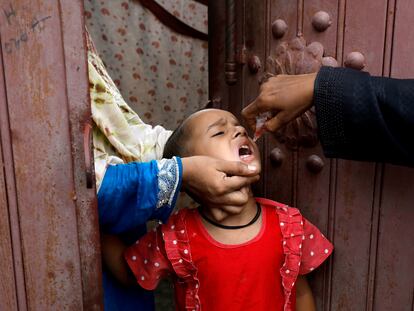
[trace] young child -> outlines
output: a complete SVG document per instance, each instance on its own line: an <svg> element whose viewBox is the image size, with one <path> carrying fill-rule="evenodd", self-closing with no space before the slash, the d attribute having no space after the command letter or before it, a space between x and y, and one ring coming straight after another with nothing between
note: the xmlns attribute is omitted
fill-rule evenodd
<svg viewBox="0 0 414 311"><path fill-rule="evenodd" d="M160 226L146 235L125 251L125 247L112 237L103 237L102 251L105 263L115 276L126 282L133 274L136 280L144 289L153 290L161 279L169 275L173 277L177 310L237 311L299 310L314 311L315 307L311 291L302 275L310 272L322 263L331 253L333 248L330 242L310 223L302 217L299 210L271 200L254 198L249 185L239 190L250 195L250 199L245 205L231 207L235 214L227 214L221 210L221 206L210 206L200 197L194 199L201 205L196 209L182 209L171 216L167 224ZM206 155L228 160L240 160L250 165L261 167L259 151L256 145L247 135L246 131L232 114L224 110L206 109L195 113L185 120L180 127L175 130L165 146L164 157L199 155Z"/></svg>

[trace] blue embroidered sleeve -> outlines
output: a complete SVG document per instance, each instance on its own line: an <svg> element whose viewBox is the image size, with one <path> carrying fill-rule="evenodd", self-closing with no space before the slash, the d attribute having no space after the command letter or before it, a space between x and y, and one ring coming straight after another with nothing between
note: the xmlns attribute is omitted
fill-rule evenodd
<svg viewBox="0 0 414 311"><path fill-rule="evenodd" d="M126 164L121 164L108 167L98 193L98 205L101 230L110 234L119 234L127 232L136 228L151 219L158 219L165 223L175 205L181 184L182 172L181 158L174 158L169 160L153 161L146 163L142 163L134 162Z"/></svg>
<svg viewBox="0 0 414 311"><path fill-rule="evenodd" d="M164 159L157 162L159 170L158 175L158 198L157 209L154 214L152 218L158 219L165 224L174 207L181 187L182 175L182 163L180 157L174 157L171 159Z"/></svg>

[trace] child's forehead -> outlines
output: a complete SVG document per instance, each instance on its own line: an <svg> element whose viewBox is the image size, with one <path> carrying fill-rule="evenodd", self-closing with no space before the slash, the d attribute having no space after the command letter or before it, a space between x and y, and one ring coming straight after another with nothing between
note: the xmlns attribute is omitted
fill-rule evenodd
<svg viewBox="0 0 414 311"><path fill-rule="evenodd" d="M193 125L199 125L208 126L210 121L211 122L215 122L221 119L223 119L227 121L233 121L239 123L238 119L231 113L225 110L215 109L206 109L200 111L196 113L191 117L191 121Z"/></svg>

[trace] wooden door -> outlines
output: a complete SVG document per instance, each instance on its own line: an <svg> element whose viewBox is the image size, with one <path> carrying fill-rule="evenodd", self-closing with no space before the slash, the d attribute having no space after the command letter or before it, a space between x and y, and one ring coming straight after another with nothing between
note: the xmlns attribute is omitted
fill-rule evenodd
<svg viewBox="0 0 414 311"><path fill-rule="evenodd" d="M101 310L101 276L98 229L95 195L89 163L90 155L88 136L90 113L82 1L1 0L0 5L0 165L0 310ZM86 170L90 179L87 183ZM84 151L84 138L87 147Z"/></svg>
<svg viewBox="0 0 414 311"><path fill-rule="evenodd" d="M378 163L366 163L325 158L319 144L315 143L316 123L310 118L311 122L296 122L287 131L276 136L268 135L259 142L261 149L265 172L256 190L261 195L299 207L303 214L321 229L335 245L334 254L328 262L310 276L312 288L316 297L318 310L414 310L414 250L413 246L414 230L414 169ZM280 72L280 55L290 51L304 40L309 51L317 55L322 47L323 54L318 61L328 65L346 65L365 70L372 74L403 78L414 77L414 32L409 31L411 22L414 17L414 3L409 0L369 0L365 1L349 0L286 0L236 1L229 0L209 2L210 96L215 105L229 110L240 116L241 108L251 102L258 94L259 82L266 72ZM291 63L282 63L283 69L290 74L299 73L312 69L316 64L298 67L299 58L292 57Z"/></svg>

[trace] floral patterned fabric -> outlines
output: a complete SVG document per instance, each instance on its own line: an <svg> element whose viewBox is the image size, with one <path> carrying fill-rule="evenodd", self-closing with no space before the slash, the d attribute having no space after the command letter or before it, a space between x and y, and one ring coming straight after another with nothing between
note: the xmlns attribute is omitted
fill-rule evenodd
<svg viewBox="0 0 414 311"><path fill-rule="evenodd" d="M207 42L177 34L161 23L155 16L136 1L84 0L87 27L105 65L116 86L130 106L142 119L146 123L162 126L169 129L174 129L186 116L206 105L208 98L208 47ZM191 0L157 0L157 2L182 21L200 31L207 32L207 6Z"/></svg>
<svg viewBox="0 0 414 311"><path fill-rule="evenodd" d="M165 9L180 20L186 24L197 30L206 34L208 33L207 7L200 3L193 0L154 0L159 4Z"/></svg>
<svg viewBox="0 0 414 311"><path fill-rule="evenodd" d="M95 169L96 181L97 189L99 190L107 165L125 163L133 161L146 162L161 158L164 146L171 133L160 126L153 127L143 122L139 117L127 104L123 99L119 91L106 71L104 66L97 54L92 43L88 38L88 60L89 78L92 116L94 123L93 134Z"/></svg>

